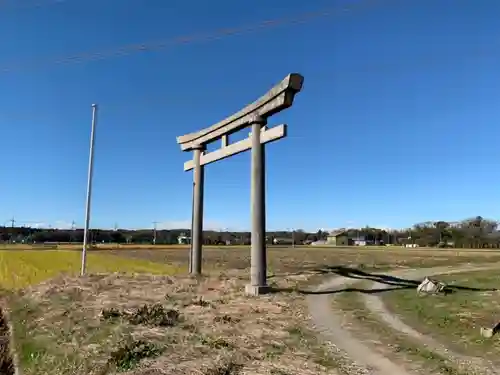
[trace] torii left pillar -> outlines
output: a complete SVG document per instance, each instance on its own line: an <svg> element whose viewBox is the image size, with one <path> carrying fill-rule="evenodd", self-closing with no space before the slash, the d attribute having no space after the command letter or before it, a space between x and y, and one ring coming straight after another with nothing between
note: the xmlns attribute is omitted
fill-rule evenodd
<svg viewBox="0 0 500 375"><path fill-rule="evenodd" d="M193 275L201 275L202 269L202 255L203 233L203 211L204 189L204 167L201 163L201 157L205 150L205 147L200 145L193 149L193 160L194 164L193 175L193 201L192 222L191 245L191 256L190 273Z"/></svg>

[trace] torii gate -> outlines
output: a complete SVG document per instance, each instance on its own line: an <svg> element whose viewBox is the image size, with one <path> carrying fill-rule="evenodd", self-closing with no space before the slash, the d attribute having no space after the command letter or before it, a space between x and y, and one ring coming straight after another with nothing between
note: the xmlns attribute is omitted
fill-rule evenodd
<svg viewBox="0 0 500 375"><path fill-rule="evenodd" d="M301 91L304 78L299 74L293 72L257 100L236 113L209 127L196 132L177 137L177 142L180 146L182 151L193 151L193 159L184 163L184 171L193 170L193 199L190 265L190 273L194 275L201 274L203 231L204 165L221 160L251 149L251 273L250 284L246 286L246 293L252 295L259 295L268 291L267 280L267 264L265 236L266 232L265 183L265 144L286 137L287 125L283 124L267 129L267 119L273 115L292 106L295 95ZM251 127L251 132L248 138L231 144L229 142L230 135L247 127ZM221 139L221 148L215 151L206 153L206 146L210 143Z"/></svg>

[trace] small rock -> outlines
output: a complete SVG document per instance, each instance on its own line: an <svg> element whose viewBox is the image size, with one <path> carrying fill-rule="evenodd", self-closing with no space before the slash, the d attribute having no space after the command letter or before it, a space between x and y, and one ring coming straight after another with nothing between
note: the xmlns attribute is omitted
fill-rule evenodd
<svg viewBox="0 0 500 375"><path fill-rule="evenodd" d="M430 294L435 294L440 293L445 291L446 285L445 283L435 280L429 279L431 278L426 277L417 288L417 294L423 294L421 293Z"/></svg>
<svg viewBox="0 0 500 375"><path fill-rule="evenodd" d="M491 338L494 334L494 329L490 328L481 327L480 330L481 336L485 337L486 338Z"/></svg>

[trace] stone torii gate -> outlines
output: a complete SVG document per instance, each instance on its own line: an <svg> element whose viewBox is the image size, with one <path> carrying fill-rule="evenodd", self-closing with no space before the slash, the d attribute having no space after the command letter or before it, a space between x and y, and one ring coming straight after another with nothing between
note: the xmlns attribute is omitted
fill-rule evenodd
<svg viewBox="0 0 500 375"><path fill-rule="evenodd" d="M246 286L246 293L252 295L258 295L268 291L267 280L267 259L265 238L266 232L265 183L265 144L286 137L287 125L283 124L268 129L266 125L269 117L292 106L295 95L302 89L304 77L299 74L293 72L257 100L236 113L209 127L196 132L177 137L177 142L180 146L182 151L193 151L193 159L184 163L184 171L194 170L193 175L193 198L190 266L190 273L194 275L201 275L203 228L204 165L215 162L251 149L251 273L250 284ZM228 137L233 133L251 126L251 132L248 138L231 144ZM221 138L221 148L206 154L206 145Z"/></svg>

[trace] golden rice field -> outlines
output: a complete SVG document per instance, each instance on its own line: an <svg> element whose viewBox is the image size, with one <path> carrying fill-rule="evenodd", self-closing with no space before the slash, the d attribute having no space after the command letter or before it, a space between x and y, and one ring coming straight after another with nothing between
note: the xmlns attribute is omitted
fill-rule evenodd
<svg viewBox="0 0 500 375"><path fill-rule="evenodd" d="M62 274L76 275L80 272L81 262L81 253L73 251L50 250L42 251L31 250L19 251L10 251L0 251L0 288L7 289L17 289L36 284ZM130 259L112 255L87 253L87 273L111 273L116 272L132 274L134 273L165 274L171 275L182 271L179 266L175 266L138 259Z"/></svg>

